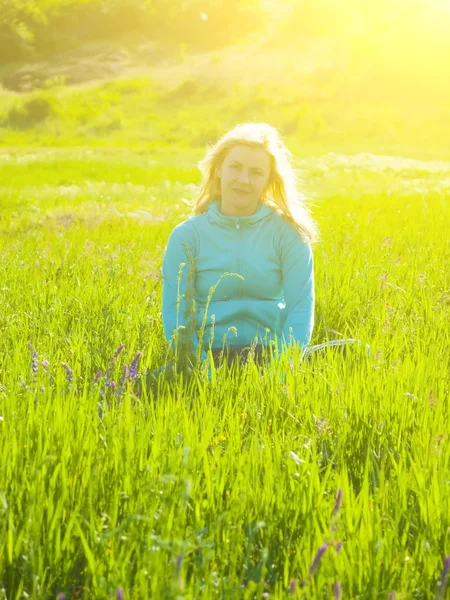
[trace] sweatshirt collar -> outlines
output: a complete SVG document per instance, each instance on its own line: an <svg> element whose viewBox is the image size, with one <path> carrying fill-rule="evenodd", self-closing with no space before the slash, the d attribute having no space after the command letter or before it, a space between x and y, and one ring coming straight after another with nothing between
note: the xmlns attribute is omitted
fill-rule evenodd
<svg viewBox="0 0 450 600"><path fill-rule="evenodd" d="M210 223L215 223L227 227L235 227L238 223L243 226L247 226L252 227L273 213L272 209L268 206L262 203L259 203L255 212L249 216L225 216L220 211L220 199L217 199L208 205L207 213L208 219Z"/></svg>

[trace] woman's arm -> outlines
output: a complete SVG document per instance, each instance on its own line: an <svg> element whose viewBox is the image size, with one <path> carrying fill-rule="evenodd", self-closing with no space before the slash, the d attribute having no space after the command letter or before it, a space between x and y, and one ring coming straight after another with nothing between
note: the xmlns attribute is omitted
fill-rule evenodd
<svg viewBox="0 0 450 600"><path fill-rule="evenodd" d="M283 342L290 345L294 342L301 347L306 347L310 342L314 325L315 292L314 287L314 264L311 243L305 243L298 233L292 240L292 234L285 237L281 252L282 278L287 315L284 323L282 340L279 340L278 348L281 353Z"/></svg>
<svg viewBox="0 0 450 600"><path fill-rule="evenodd" d="M163 280L162 313L165 339L171 344L171 349L179 355L194 358L198 345L194 309L195 262L198 251L198 242L195 230L187 220L175 228L170 235L164 256L162 272Z"/></svg>

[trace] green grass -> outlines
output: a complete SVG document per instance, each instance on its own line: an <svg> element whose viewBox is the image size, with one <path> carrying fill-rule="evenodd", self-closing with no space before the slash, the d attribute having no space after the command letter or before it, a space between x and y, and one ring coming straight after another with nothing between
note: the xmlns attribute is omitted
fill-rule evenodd
<svg viewBox="0 0 450 600"><path fill-rule="evenodd" d="M444 557L450 554L450 465L449 426L450 286L448 121L433 115L418 119L414 108L357 103L346 112L336 98L321 102L237 87L215 90L190 83L184 92L159 90L146 78L85 88L49 90L52 112L40 122L23 128L6 125L11 110L35 96L2 95L0 106L0 332L0 599L50 599L63 590L68 598L112 598L120 585L128 598L331 598L334 581L342 584L344 598L379 599L395 590L398 599L434 599ZM371 345L371 357L355 349L345 360L332 352L309 363L284 360L259 372L254 364L227 372L217 369L210 382L201 368L192 380L163 383L157 399L149 392L136 398L129 383L122 383L124 367L141 351L140 371L160 366L169 357L161 323L161 263L170 230L190 213L186 202L194 198L199 178L196 165L208 141L242 120L267 120L281 128L322 231L322 241L314 247L317 303L313 344L337 338L356 338ZM308 569L323 542L330 543L317 571L308 579ZM109 367L117 387L115 395L102 375ZM337 490L343 490L342 508L332 516ZM122 343L125 347L112 365L111 358ZM74 373L69 383L64 362Z"/></svg>
<svg viewBox="0 0 450 600"><path fill-rule="evenodd" d="M181 165L151 163L140 153L98 150L88 154L76 150L19 152L0 159L2 182L0 234L0 385L0 512L0 580L4 598L52 598L63 589L69 598L108 598L121 585L129 598L285 597L293 579L298 580L296 598L330 597L334 581L342 582L344 598L385 599L391 590L413 599L434 597L443 558L450 553L450 452L448 442L450 355L449 314L450 298L449 255L448 164L370 158L334 156L298 161L324 240L315 247L317 306L313 343L340 337L357 337L372 346L370 359L357 351L345 360L331 353L311 363L285 362L260 374L253 364L227 374L217 371L211 383L200 370L193 381L162 386L159 397L134 397L129 385L116 396L94 377L99 368L104 371L119 344L126 345L116 362L113 378L119 387L123 366L142 350L141 369L158 367L167 357L160 315L160 268L168 233L189 211L180 198L192 199L196 153L186 154ZM340 552L329 546L315 575L302 587L317 549L325 542L344 542ZM48 366L32 373L29 341ZM343 507L332 520L333 505L338 488L343 490ZM61 361L74 371L70 385Z"/></svg>

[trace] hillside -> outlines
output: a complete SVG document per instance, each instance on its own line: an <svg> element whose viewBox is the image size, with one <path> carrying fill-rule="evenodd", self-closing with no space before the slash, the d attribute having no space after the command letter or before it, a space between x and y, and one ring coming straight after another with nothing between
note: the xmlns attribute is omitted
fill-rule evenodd
<svg viewBox="0 0 450 600"><path fill-rule="evenodd" d="M406 63L385 60L383 53L373 54L371 61L363 61L349 41L323 36L308 37L282 44L279 36L267 32L265 36L248 37L246 42L212 52L190 52L182 46L163 49L160 45L130 41L126 46L104 42L86 45L76 51L56 56L50 60L17 65L7 64L0 68L3 93L0 97L0 146L95 146L146 147L159 154L184 147L202 149L238 121L267 121L276 126L289 141L291 147L299 156L320 155L327 152L344 153L368 152L426 159L449 159L448 140L450 136L450 81L442 75L443 63L417 64L417 74L413 78Z"/></svg>

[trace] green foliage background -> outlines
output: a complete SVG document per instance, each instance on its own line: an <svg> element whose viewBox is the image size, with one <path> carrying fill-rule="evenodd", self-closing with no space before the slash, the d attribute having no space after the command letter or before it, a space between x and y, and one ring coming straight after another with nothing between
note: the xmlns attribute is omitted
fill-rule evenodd
<svg viewBox="0 0 450 600"><path fill-rule="evenodd" d="M230 31L220 25L229 22L234 39L261 25L264 17L256 0L242 0L238 3L226 3L219 0L191 0L187 2L179 0L48 0L44 2L37 0L3 0L0 16L0 54L4 60L18 60L35 56L48 56L55 52L72 48L89 41L141 35L151 39L171 44L186 43L197 49L228 44ZM201 19L201 12L208 16L208 24Z"/></svg>

